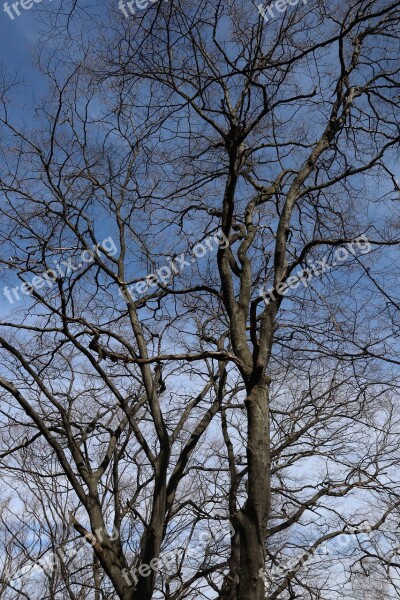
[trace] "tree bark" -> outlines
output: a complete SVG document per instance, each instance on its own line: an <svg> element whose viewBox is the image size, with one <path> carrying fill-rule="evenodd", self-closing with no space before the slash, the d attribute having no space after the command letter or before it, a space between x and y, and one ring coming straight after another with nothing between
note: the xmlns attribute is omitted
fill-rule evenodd
<svg viewBox="0 0 400 600"><path fill-rule="evenodd" d="M143 537L142 544L141 560L143 565L150 565L151 561L160 556L161 546L163 538L163 529L165 520L167 483L166 479L169 457L169 451L162 451L162 459L157 470L153 500L153 506L151 518L148 528ZM157 574L155 570L151 569L150 573L146 576L141 576L138 573L138 581L134 591L131 596L130 600L152 600Z"/></svg>
<svg viewBox="0 0 400 600"><path fill-rule="evenodd" d="M265 596L264 572L265 566L265 544L270 504L270 436L268 394L268 384L263 374L257 383L251 386L246 402L248 422L248 443L247 447L248 475L247 499L245 505L235 516L233 520L236 533L232 543L231 571L223 597L233 600L264 600Z"/></svg>

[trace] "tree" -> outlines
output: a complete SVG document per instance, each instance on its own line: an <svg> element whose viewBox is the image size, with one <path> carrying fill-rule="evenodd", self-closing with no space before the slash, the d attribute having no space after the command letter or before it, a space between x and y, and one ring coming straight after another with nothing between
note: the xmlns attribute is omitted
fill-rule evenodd
<svg viewBox="0 0 400 600"><path fill-rule="evenodd" d="M4 428L17 432L2 454L5 471L15 472L14 457L29 448L42 462L49 453L51 475L63 482L59 494L66 500L74 531L91 542L101 576L95 594L109 584L121 600L204 598L239 600L334 597L338 584L324 575L325 564L336 570L330 544L344 536L353 539L341 560L363 560L375 535L383 548L394 543L399 447L396 439L398 367L396 352L397 312L396 265L389 263L399 244L396 204L398 190L393 167L399 126L396 114L398 7L394 1L364 0L324 7L320 2L296 5L269 22L242 1L204 1L195 7L189 3L157 4L130 20L110 14L110 22L91 20L92 28L82 36L75 17L83 18L75 2L67 24L57 11L53 25L65 30L58 48L39 53L39 66L49 82L49 96L37 106L37 121L28 129L10 107L14 84L3 78L3 170L0 180L5 205L1 208L2 262L9 278L4 293L12 305L0 328L3 364ZM195 557L182 550L168 576L150 565L167 548L184 546L212 524L219 527ZM327 547L329 560L315 563L316 552ZM48 477L35 468L31 476Z"/></svg>

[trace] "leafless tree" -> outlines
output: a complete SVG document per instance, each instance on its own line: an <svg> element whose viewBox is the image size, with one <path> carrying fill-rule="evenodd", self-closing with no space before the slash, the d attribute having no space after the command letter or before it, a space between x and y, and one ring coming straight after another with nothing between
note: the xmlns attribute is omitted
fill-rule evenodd
<svg viewBox="0 0 400 600"><path fill-rule="evenodd" d="M24 471L24 488L32 485L43 514L60 529L49 538L52 545L70 542L74 534L86 539L89 553L80 572L73 563L45 583L48 597L117 597L123 600L218 598L222 600L333 599L359 576L366 561L384 575L392 597L396 598L397 513L399 508L398 327L398 187L394 170L398 128L398 5L388 0L298 3L267 22L256 6L238 0L158 3L129 20L111 10L108 17L90 15L77 4L47 17L59 37L50 50L38 49L37 64L49 83L45 98L24 109L34 124L21 123L17 82L4 75L2 87L1 253L8 309L0 325L2 409L2 464L5 475ZM170 567L134 573L169 550L175 553Z"/></svg>

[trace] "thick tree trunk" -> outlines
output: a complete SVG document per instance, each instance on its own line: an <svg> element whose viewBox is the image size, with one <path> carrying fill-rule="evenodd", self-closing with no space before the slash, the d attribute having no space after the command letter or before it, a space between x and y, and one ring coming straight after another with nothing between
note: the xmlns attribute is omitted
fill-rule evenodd
<svg viewBox="0 0 400 600"><path fill-rule="evenodd" d="M265 596L264 574L265 564L265 545L267 526L270 504L270 438L268 392L268 387L264 377L252 389L246 401L248 424L248 444L247 448L248 470L248 495L246 503L239 517L240 535L240 564L238 600L264 600Z"/></svg>
<svg viewBox="0 0 400 600"><path fill-rule="evenodd" d="M248 444L247 448L248 472L247 500L243 508L238 512L233 520L236 533L232 540L232 548L230 573L225 583L225 588L220 597L229 600L265 600L265 592L264 574L265 566L265 546L267 526L270 504L270 439L268 393L268 384L263 376L260 381L251 387L246 403L248 422Z"/></svg>
<svg viewBox="0 0 400 600"><path fill-rule="evenodd" d="M149 567L144 571L144 575L138 574L138 580L134 590L129 600L151 600L153 596L155 584L157 576L157 571L151 568L152 560L159 557L162 543L166 510L166 504L167 484L166 480L168 464L170 457L169 450L163 450L156 474L152 513L148 528L144 533L142 541L141 563Z"/></svg>

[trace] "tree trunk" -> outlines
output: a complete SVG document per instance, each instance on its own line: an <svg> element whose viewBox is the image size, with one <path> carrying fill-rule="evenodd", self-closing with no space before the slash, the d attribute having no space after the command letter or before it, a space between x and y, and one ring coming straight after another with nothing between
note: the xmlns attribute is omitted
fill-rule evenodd
<svg viewBox="0 0 400 600"><path fill-rule="evenodd" d="M247 449L248 471L247 499L245 505L234 517L233 522L236 532L232 542L231 571L225 583L225 589L221 596L230 600L264 600L265 594L264 572L265 568L265 544L268 518L270 506L270 439L268 393L268 384L263 376L259 382L251 386L246 403L248 422L248 442Z"/></svg>
<svg viewBox="0 0 400 600"><path fill-rule="evenodd" d="M166 508L166 500L167 484L166 480L168 464L170 457L169 450L162 450L158 467L155 479L155 487L153 497L153 504L152 513L148 529L144 533L142 542L141 563L150 567L152 559L157 559L160 555L164 527ZM151 600L153 596L155 584L157 576L157 571L148 568L145 575L138 574L138 581L134 591L131 596L131 600Z"/></svg>
<svg viewBox="0 0 400 600"><path fill-rule="evenodd" d="M240 572L238 600L264 600L265 594L264 576L265 562L265 545L268 517L270 505L270 438L268 392L268 386L263 376L261 381L253 387L247 399L246 404L248 420L248 444L247 448L248 470L248 498L239 519L240 527Z"/></svg>

